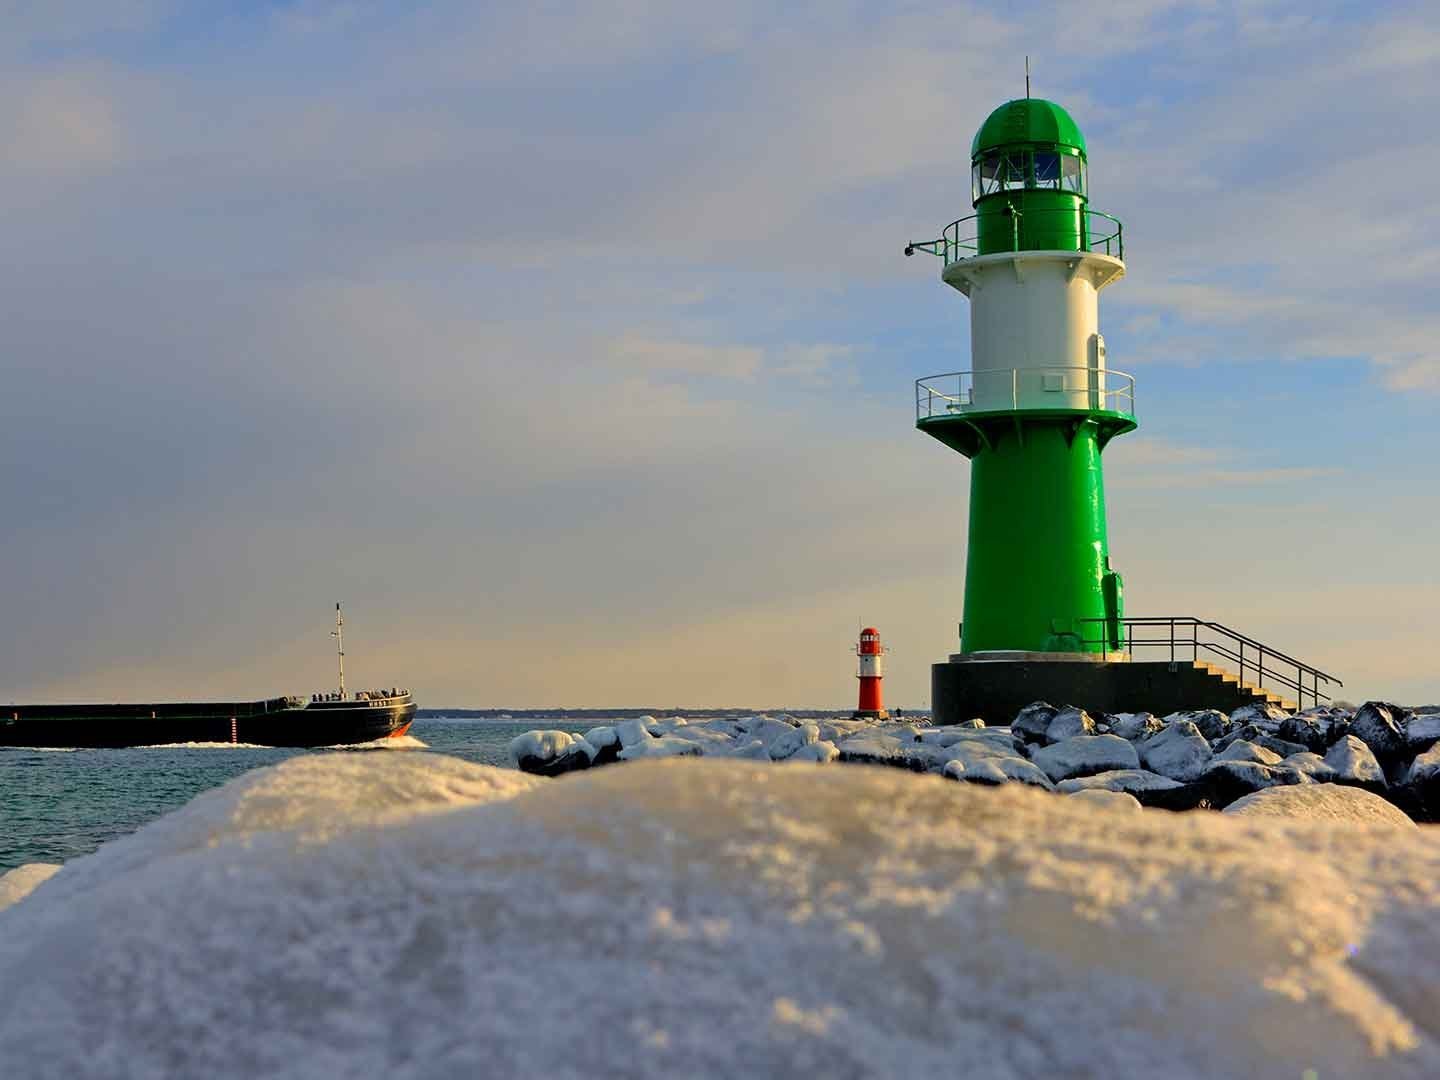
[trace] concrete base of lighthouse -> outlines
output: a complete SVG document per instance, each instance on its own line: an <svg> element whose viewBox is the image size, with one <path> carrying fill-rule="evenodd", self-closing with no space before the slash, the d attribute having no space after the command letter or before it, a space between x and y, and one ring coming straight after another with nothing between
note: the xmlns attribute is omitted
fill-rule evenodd
<svg viewBox="0 0 1440 1080"><path fill-rule="evenodd" d="M1093 654L1015 653L955 654L948 661L932 665L932 722L940 726L979 717L989 726L1008 726L1023 707L1039 700L1058 706L1071 705L1092 712L1150 712L1161 716L1184 709L1212 708L1227 711L1274 697L1239 684L1189 660L1142 662Z"/></svg>
<svg viewBox="0 0 1440 1080"><path fill-rule="evenodd" d="M858 710L852 713L851 719L866 719L885 720L890 718L890 713L886 710L882 709L880 710L868 710L862 711Z"/></svg>

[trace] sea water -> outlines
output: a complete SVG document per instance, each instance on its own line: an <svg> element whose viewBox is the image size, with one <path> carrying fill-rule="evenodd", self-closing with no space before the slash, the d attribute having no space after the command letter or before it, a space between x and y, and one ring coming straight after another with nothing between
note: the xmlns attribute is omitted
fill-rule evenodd
<svg viewBox="0 0 1440 1080"><path fill-rule="evenodd" d="M42 750L0 747L0 873L26 863L60 863L91 852L106 841L127 834L205 791L244 773L300 754L326 752L223 744L188 744L175 746L118 749ZM508 744L513 737L535 727L580 732L604 721L592 720L580 725L534 717L521 722L500 722L458 718L418 718L406 737L344 750L350 753L441 753L478 763L509 767Z"/></svg>

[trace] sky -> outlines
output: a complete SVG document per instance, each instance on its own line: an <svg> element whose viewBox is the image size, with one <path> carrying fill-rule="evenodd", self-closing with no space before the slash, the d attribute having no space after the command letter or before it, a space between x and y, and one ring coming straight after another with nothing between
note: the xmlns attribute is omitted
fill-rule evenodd
<svg viewBox="0 0 1440 1080"><path fill-rule="evenodd" d="M887 644L887 701L925 706L931 664L954 650L963 594L968 464L914 428L913 380L969 367L967 300L938 280L939 261L901 253L969 211L969 142L992 108L1021 94L1027 53L1036 95L1063 103L1088 138L1092 205L1125 221L1127 276L1100 300L1110 366L1134 374L1140 429L1105 452L1112 563L1125 575L1128 613L1212 618L1339 676L1347 700L1440 701L1440 667L1427 636L1439 612L1440 136L1440 10L1431 5L1118 1L1101 5L873 3L437 3L0 0L0 701L304 694L334 683L333 603L345 601L350 685L409 685L423 706L849 706L857 625L877 625Z"/></svg>

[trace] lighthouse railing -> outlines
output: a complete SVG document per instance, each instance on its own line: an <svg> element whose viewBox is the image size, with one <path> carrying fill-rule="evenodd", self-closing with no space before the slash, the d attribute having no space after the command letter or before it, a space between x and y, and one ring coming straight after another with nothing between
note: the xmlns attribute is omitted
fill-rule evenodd
<svg viewBox="0 0 1440 1080"><path fill-rule="evenodd" d="M1134 377L1113 369L1082 366L1051 366L1041 367L1001 368L938 374L916 380L916 422L979 413L1048 409L1108 412L1134 417Z"/></svg>
<svg viewBox="0 0 1440 1080"><path fill-rule="evenodd" d="M1262 690L1269 688L1294 692L1297 706L1304 708L1307 697L1315 707L1330 701L1330 686L1343 687L1343 682L1332 675L1219 623L1188 616L1123 617L1124 649L1110 651L1132 656L1136 649L1166 650L1171 664L1187 659L1192 663L1198 663L1202 651L1238 665L1240 683L1253 678L1255 687ZM1081 619L1081 623L1097 625L1101 636L1083 638L1086 644L1107 646L1106 619Z"/></svg>
<svg viewBox="0 0 1440 1080"><path fill-rule="evenodd" d="M1028 241L1027 219L1036 236L1054 237L1057 222L1074 221L1076 250L1108 255L1124 260L1123 224L1118 218L1098 210L1061 207L1021 209L1010 207L1010 251L1042 250ZM942 258L946 265L980 254L980 213L975 213L952 222L943 229L941 236L933 240L908 243L903 251L907 256L922 251Z"/></svg>

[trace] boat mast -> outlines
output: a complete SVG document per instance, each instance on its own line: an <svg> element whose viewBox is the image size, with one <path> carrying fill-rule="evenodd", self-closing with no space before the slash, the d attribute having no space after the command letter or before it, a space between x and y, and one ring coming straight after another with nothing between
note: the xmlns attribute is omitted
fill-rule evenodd
<svg viewBox="0 0 1440 1080"><path fill-rule="evenodd" d="M341 610L341 604L336 602L336 627L331 636L337 639L337 655L339 682L339 694L342 701L346 698L344 668L343 634L343 616Z"/></svg>

